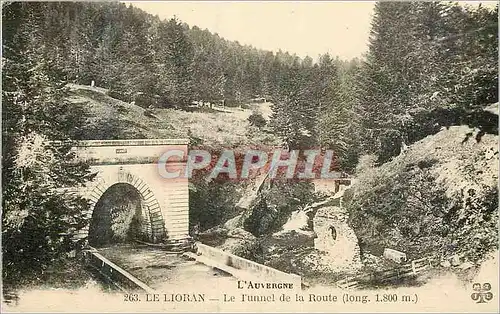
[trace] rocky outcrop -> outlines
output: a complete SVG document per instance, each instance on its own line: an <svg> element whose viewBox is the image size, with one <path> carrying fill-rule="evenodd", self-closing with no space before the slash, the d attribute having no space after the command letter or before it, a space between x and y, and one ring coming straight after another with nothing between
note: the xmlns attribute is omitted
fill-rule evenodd
<svg viewBox="0 0 500 314"><path fill-rule="evenodd" d="M284 231L301 230L306 230L308 229L309 221L309 217L305 211L296 211L292 212L291 216L287 221L282 227L283 232Z"/></svg>
<svg viewBox="0 0 500 314"><path fill-rule="evenodd" d="M257 199L265 183L268 176L267 173L261 173L251 180L249 184L247 185L243 194L239 202L235 206L240 209L246 210L250 208L252 203Z"/></svg>
<svg viewBox="0 0 500 314"><path fill-rule="evenodd" d="M271 235L265 237L261 242L262 254L269 256L275 254L280 254L284 252L293 250L303 248L313 247L314 243L315 233L312 231L298 229L300 230L283 230L275 233Z"/></svg>
<svg viewBox="0 0 500 314"><path fill-rule="evenodd" d="M223 250L239 256L247 258L252 256L256 252L254 252L256 244L256 237L251 234L251 233L239 228L228 230L225 241L218 247Z"/></svg>
<svg viewBox="0 0 500 314"><path fill-rule="evenodd" d="M229 230L243 227L243 218L242 220L243 215L241 214L240 214L226 221L223 226Z"/></svg>
<svg viewBox="0 0 500 314"><path fill-rule="evenodd" d="M362 266L357 238L354 232L347 224L347 215L341 205L344 192L347 187L341 186L334 195L294 211L277 232L270 234L269 231L275 229L270 227L269 223L275 223L277 211L273 205L268 205L265 199L259 197L259 190L263 187L266 177L261 175L254 183L248 185L245 195L238 204L242 212L219 227L225 231L225 238L216 246L221 249L243 257L257 256L265 263L271 263L274 267L283 268L289 271L302 273L313 272L335 272L356 271Z"/></svg>
<svg viewBox="0 0 500 314"><path fill-rule="evenodd" d="M308 252L298 258L291 257L290 265L304 271L316 271L328 273L335 272L355 272L363 266L361 259L358 240L354 232L347 223L347 214L341 206L344 188L333 196L307 206L302 210L294 211L279 232L274 233L266 238L261 245L265 256L278 258L282 255L286 256L289 252Z"/></svg>

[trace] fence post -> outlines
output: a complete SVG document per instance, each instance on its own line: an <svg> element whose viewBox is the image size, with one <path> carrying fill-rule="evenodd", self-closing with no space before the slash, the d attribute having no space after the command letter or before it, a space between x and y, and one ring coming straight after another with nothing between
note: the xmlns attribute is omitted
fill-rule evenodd
<svg viewBox="0 0 500 314"><path fill-rule="evenodd" d="M412 261L411 263L413 274L415 275L417 274L415 262L416 261Z"/></svg>

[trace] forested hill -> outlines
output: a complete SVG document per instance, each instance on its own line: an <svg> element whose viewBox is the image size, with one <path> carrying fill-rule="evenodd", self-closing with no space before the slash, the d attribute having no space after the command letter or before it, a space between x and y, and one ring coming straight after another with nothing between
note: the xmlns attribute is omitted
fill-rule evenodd
<svg viewBox="0 0 500 314"><path fill-rule="evenodd" d="M177 19L163 20L132 6L117 2L98 3L84 2L34 3L22 9L20 18L30 18L26 33L37 28L40 34L27 36L39 43L37 47L44 50L53 57L56 66L64 70L65 75L64 79L77 84L90 85L91 81L95 81L96 86L110 89L124 100L131 100L138 91L157 97L158 106L185 105L194 100L216 101L225 100L227 104L238 103L262 96L270 96L279 85L284 74L292 65L304 63L312 67L312 59L308 58L303 60L287 52L274 54L222 38L206 29L202 30L196 26L190 26Z"/></svg>
<svg viewBox="0 0 500 314"><path fill-rule="evenodd" d="M68 84L69 90L68 100L73 111L81 112L85 119L85 124L74 129L74 138L95 140L128 139L191 138L193 144L215 147L229 147L266 145L275 146L280 144L279 139L271 133L268 127L259 127L252 125L250 117L253 110L261 111L270 104L250 104L246 109L238 108L224 108L217 106L211 108L189 108L192 110L176 110L172 108L165 108L145 109L132 103L124 102L109 96L109 91L102 88L72 84Z"/></svg>
<svg viewBox="0 0 500 314"><path fill-rule="evenodd" d="M139 95L147 100L141 105L146 106L183 108L194 101L224 102L229 106L246 103L253 98L266 98L274 103L270 126L287 148L322 147L335 150L343 167L352 169L361 154L376 154L383 163L398 154L401 148L439 130L442 126L468 124L480 128L482 133L497 130L497 122L483 116L482 107L498 101L498 8L470 7L451 3L389 2L376 3L368 51L364 60L342 61L327 54L320 56L316 63L309 57L303 59L287 52L272 53L223 39L210 31L187 25L176 19L162 20L135 7L116 2L97 3L85 2L28 2L3 5L3 55L12 65L23 64L26 70L42 68L34 65L44 65L52 83L62 82L89 85L94 81L95 85L109 90L110 96L128 102L136 100Z"/></svg>

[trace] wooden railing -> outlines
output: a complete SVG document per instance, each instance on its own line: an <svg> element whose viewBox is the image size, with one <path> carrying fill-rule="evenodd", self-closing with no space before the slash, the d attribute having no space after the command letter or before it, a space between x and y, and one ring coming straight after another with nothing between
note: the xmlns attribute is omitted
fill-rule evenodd
<svg viewBox="0 0 500 314"><path fill-rule="evenodd" d="M403 278L407 277L414 276L432 267L433 257L424 257L410 262L399 267L391 269L381 271L366 275L352 277L348 277L344 279L337 281L336 284L339 288L346 289L351 289L356 288L360 286L365 282L374 282L372 281L381 282L385 282Z"/></svg>

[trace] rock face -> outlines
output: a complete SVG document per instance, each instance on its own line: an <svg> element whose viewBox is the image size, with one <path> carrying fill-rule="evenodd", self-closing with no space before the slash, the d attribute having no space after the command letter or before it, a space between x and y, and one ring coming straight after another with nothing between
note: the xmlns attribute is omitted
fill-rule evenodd
<svg viewBox="0 0 500 314"><path fill-rule="evenodd" d="M318 237L314 240L314 245L315 249L321 252L321 263L327 263L332 270L354 270L359 269L362 265L358 240L353 230L348 226L346 215L341 207L335 206L326 206L318 209L313 219L314 231Z"/></svg>
<svg viewBox="0 0 500 314"><path fill-rule="evenodd" d="M266 237L264 242L262 240L261 246L264 254L268 254L271 255L280 252L294 250L299 248L303 248L312 247L314 242L315 234L313 231L303 230L283 230L272 234Z"/></svg>
<svg viewBox="0 0 500 314"><path fill-rule="evenodd" d="M244 193L242 197L236 205L237 208L244 209L249 209L251 205L258 197L259 193L265 184L267 177L267 173L263 173L256 176L246 188Z"/></svg>
<svg viewBox="0 0 500 314"><path fill-rule="evenodd" d="M299 230L307 230L308 228L308 222L309 218L306 213L305 211L295 211L293 212L292 212L291 216L287 221L282 227L283 232L284 231Z"/></svg>
<svg viewBox="0 0 500 314"><path fill-rule="evenodd" d="M233 229L238 228L242 228L243 224L242 219L242 214L240 214L228 220L224 223L224 228L226 228L230 230Z"/></svg>
<svg viewBox="0 0 500 314"><path fill-rule="evenodd" d="M236 206L241 209L241 213L220 226L217 234L224 237L216 246L224 250L245 258L262 260L266 265L287 271L304 273L311 272L323 272L327 273L338 272L355 272L364 265L361 261L358 240L354 232L347 224L347 215L342 207L342 199L344 192L348 187L342 186L332 195L324 199L293 211L290 216L278 231L271 233L275 226L270 229L269 224L275 222L277 211L272 205L268 205L265 199L259 196L259 192L265 185L266 176L260 175L248 186L245 195Z"/></svg>
<svg viewBox="0 0 500 314"><path fill-rule="evenodd" d="M255 243L256 237L250 233L240 228L238 228L228 231L227 236L223 244L218 247L223 250L243 257L247 257L251 250L252 250Z"/></svg>

